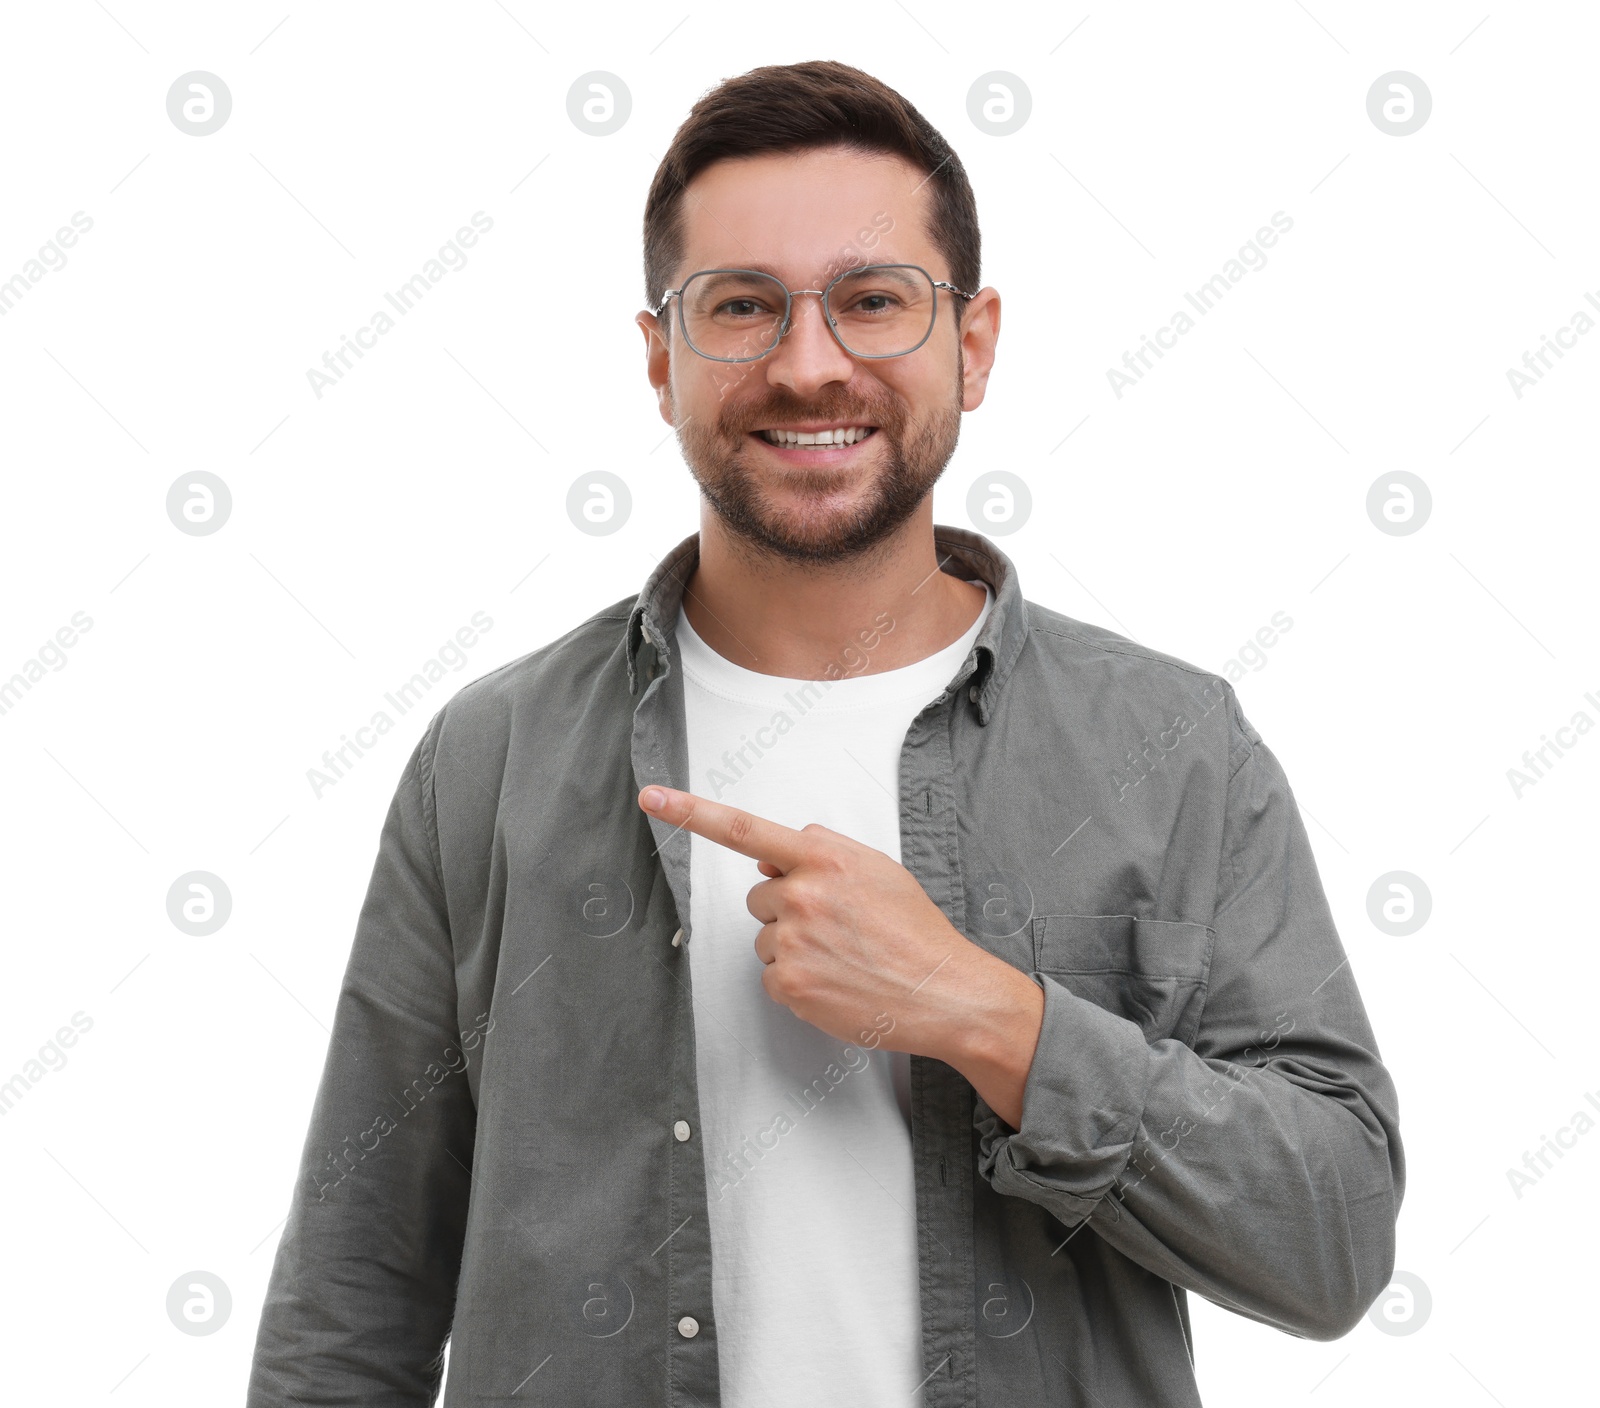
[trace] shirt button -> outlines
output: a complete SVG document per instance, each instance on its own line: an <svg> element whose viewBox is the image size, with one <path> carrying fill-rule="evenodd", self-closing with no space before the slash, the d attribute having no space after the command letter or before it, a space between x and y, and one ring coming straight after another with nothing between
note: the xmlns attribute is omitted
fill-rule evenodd
<svg viewBox="0 0 1600 1408"><path fill-rule="evenodd" d="M676 931L671 940L672 946L678 947L682 945L684 938L684 931L680 926Z"/></svg>
<svg viewBox="0 0 1600 1408"><path fill-rule="evenodd" d="M684 1316L678 1321L677 1328L681 1336L685 1338L691 1338L697 1335L699 1328L697 1320L689 1316Z"/></svg>
<svg viewBox="0 0 1600 1408"><path fill-rule="evenodd" d="M672 1128L676 1139L680 1142L686 1142L691 1136L691 1130L688 1122L681 1120L677 1120Z"/></svg>
<svg viewBox="0 0 1600 1408"><path fill-rule="evenodd" d="M979 693L979 689L976 685L969 688L969 699L974 702L978 701Z"/></svg>

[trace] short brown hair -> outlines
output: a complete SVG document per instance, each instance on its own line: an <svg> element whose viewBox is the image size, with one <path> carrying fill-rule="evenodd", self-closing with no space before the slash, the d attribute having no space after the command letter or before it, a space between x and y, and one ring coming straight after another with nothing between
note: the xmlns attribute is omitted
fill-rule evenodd
<svg viewBox="0 0 1600 1408"><path fill-rule="evenodd" d="M654 176L646 201L642 228L647 306L655 309L685 254L680 210L683 190L698 173L718 160L767 153L790 153L835 146L900 155L926 174L931 197L929 238L950 266L950 281L971 294L978 290L980 275L980 236L975 199L960 159L938 131L900 94L866 72L838 62L820 60L780 66L763 66L725 81L701 97L678 129ZM951 297L958 320L965 301Z"/></svg>

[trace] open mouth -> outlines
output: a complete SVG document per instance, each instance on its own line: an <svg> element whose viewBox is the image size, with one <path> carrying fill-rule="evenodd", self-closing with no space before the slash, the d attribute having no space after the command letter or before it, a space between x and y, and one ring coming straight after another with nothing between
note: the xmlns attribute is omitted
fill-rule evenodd
<svg viewBox="0 0 1600 1408"><path fill-rule="evenodd" d="M799 431L782 428L763 429L754 433L769 444L790 448L805 447L829 447L854 445L876 433L876 426L853 425L829 428L812 431Z"/></svg>
<svg viewBox="0 0 1600 1408"><path fill-rule="evenodd" d="M844 425L811 430L797 430L786 428L767 428L751 432L749 437L763 445L763 452L784 463L797 467L846 466L865 453L861 447L877 436L878 426Z"/></svg>

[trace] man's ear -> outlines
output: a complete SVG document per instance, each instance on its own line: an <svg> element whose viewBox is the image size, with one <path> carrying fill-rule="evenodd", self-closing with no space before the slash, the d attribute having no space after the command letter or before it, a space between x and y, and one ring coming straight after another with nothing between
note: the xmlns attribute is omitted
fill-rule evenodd
<svg viewBox="0 0 1600 1408"><path fill-rule="evenodd" d="M670 382L670 354L666 341L666 336L657 317L647 310L641 310L634 319L645 339L647 370L647 379L657 393L659 410L663 419L669 426L675 424L672 408Z"/></svg>
<svg viewBox="0 0 1600 1408"><path fill-rule="evenodd" d="M962 357L963 411L975 410L983 402L988 378L995 359L1001 314L1000 294L991 287L982 288L965 309L961 323L960 346Z"/></svg>

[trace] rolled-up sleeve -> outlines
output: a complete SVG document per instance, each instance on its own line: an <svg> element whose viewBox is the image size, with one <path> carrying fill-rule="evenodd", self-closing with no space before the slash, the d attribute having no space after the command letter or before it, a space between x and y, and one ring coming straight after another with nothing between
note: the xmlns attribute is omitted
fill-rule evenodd
<svg viewBox="0 0 1600 1408"><path fill-rule="evenodd" d="M483 1027L458 1032L456 987L432 807L431 762L440 719L435 718L406 765L383 828L371 882L361 910L284 1234L275 1258L258 1332L247 1400L249 1408L358 1404L398 1408L431 1403L436 1394L453 1311L467 1209L476 1114L465 1068L481 1050Z"/></svg>
<svg viewBox="0 0 1600 1408"><path fill-rule="evenodd" d="M1148 1041L1139 1025L1077 996L1048 973L1031 974L1045 994L1042 1028L1025 1086L1020 1129L1013 1130L978 1096L979 1169L997 1191L1037 1202L1070 1227L1083 1224L1145 1269L1246 1316L1316 1340L1336 1338L1354 1327L1390 1278L1404 1170L1395 1088L1383 1064L1318 874L1308 839L1283 770L1229 697L1230 715L1242 758L1228 780L1213 925L1215 936L1204 1007L1192 1046L1170 1038Z"/></svg>

